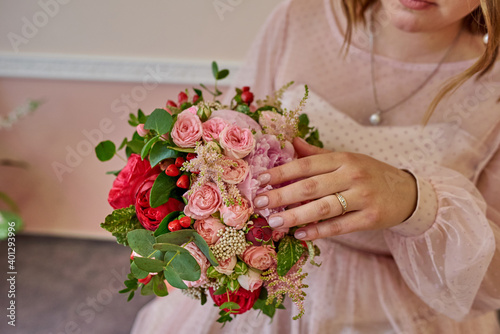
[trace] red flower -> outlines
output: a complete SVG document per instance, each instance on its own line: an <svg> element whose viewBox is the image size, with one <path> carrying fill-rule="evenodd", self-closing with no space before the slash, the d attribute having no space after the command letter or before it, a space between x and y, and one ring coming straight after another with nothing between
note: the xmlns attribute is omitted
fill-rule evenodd
<svg viewBox="0 0 500 334"><path fill-rule="evenodd" d="M240 314L244 313L252 308L255 302L258 298L260 294L261 288L259 288L251 292L241 287L235 292L227 291L229 292L219 295L214 295L214 288L209 288L210 294L216 305L219 306L229 301L238 304L241 308L237 310L233 310L234 314ZM230 309L224 309L227 313ZM229 295L229 300L227 299Z"/></svg>
<svg viewBox="0 0 500 334"><path fill-rule="evenodd" d="M114 181L112 188L109 193L108 200L109 204L115 209L126 208L135 203L136 196L138 187L150 176L162 172L158 166L152 169L148 160L141 160L140 156L136 154L131 154L126 165Z"/></svg>
<svg viewBox="0 0 500 334"><path fill-rule="evenodd" d="M246 236L246 240L251 242L255 246L260 246L264 242L271 240L272 236L272 229L267 223L266 219L260 217L252 220L253 224L248 224L249 230Z"/></svg>
<svg viewBox="0 0 500 334"><path fill-rule="evenodd" d="M164 204L153 209L150 205L150 195L151 189L158 174L151 176L142 183L138 189L135 203L136 213L140 223L145 228L152 231L156 230L161 221L170 213L174 211L183 211L184 204L175 198L171 198Z"/></svg>

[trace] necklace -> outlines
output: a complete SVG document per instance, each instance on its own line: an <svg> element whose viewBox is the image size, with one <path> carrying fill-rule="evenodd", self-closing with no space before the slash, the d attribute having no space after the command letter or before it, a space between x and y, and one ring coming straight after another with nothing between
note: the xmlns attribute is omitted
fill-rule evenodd
<svg viewBox="0 0 500 334"><path fill-rule="evenodd" d="M437 65L428 77L417 87L408 95L388 108L384 109L381 108L378 99L374 71L374 36L373 32L374 28L373 23L373 9L370 15L369 36L370 58L371 79L374 99L375 103L376 110L369 118L369 122L373 125L379 125L382 121L382 114L383 114L393 109L402 104L408 100L412 97L426 85L433 77L437 72L457 42L461 33L462 29L461 28L450 46L446 52Z"/></svg>

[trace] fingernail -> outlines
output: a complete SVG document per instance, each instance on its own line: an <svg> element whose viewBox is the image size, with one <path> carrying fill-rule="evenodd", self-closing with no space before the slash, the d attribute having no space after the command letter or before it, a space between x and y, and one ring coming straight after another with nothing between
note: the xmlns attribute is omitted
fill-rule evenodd
<svg viewBox="0 0 500 334"><path fill-rule="evenodd" d="M269 225L274 228L279 227L283 225L283 218L278 216L274 217L271 217L269 220Z"/></svg>
<svg viewBox="0 0 500 334"><path fill-rule="evenodd" d="M267 173L263 173L265 174L260 174L257 178L257 179L260 183L262 186L262 184L266 184L270 181L271 175Z"/></svg>
<svg viewBox="0 0 500 334"><path fill-rule="evenodd" d="M257 208L261 208L268 205L269 201L267 196L260 196L255 199L254 203Z"/></svg>
<svg viewBox="0 0 500 334"><path fill-rule="evenodd" d="M305 238L307 234L305 233L307 232L301 231L296 231L294 235L296 239L300 239Z"/></svg>

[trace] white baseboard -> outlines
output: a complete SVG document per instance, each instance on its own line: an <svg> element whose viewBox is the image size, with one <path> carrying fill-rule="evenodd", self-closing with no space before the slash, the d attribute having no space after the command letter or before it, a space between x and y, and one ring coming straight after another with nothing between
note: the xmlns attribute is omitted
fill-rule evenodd
<svg viewBox="0 0 500 334"><path fill-rule="evenodd" d="M192 60L158 59L99 57L87 57L64 55L51 55L33 54L15 55L7 53L0 53L0 77L72 80L125 82L142 82L146 80L151 83L153 75L156 82L171 84L214 84L211 68L211 60ZM220 68L228 68L233 75L223 81L224 85L229 85L231 81L240 66L239 62L229 61L227 62L218 62Z"/></svg>

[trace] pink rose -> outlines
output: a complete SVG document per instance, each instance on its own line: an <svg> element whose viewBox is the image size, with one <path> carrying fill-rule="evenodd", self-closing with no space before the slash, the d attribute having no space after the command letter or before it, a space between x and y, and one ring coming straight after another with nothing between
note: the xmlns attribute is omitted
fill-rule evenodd
<svg viewBox="0 0 500 334"><path fill-rule="evenodd" d="M171 132L170 135L175 144L180 147L186 148L190 147L194 147L196 142L199 141L203 133L203 129L202 124L196 113L196 111L194 115L191 110L192 108L187 109L179 114Z"/></svg>
<svg viewBox="0 0 500 334"><path fill-rule="evenodd" d="M252 246L248 247L242 255L243 261L250 266L259 270L267 270L275 261L276 252L271 246L265 245L263 246Z"/></svg>
<svg viewBox="0 0 500 334"><path fill-rule="evenodd" d="M237 184L242 182L247 176L249 172L249 168L248 163L241 159L232 159L226 158L234 163L230 166L225 166L224 171L222 175L222 180L230 184Z"/></svg>
<svg viewBox="0 0 500 334"><path fill-rule="evenodd" d="M144 128L144 124L139 124L138 126L137 124L136 130L139 136L143 137L147 136L147 133L148 135L150 131Z"/></svg>
<svg viewBox="0 0 500 334"><path fill-rule="evenodd" d="M250 117L242 113L233 110L223 109L214 110L210 118L218 117L223 119L229 124L233 124L238 126L242 128L246 128L257 131L261 131L261 126L254 120Z"/></svg>
<svg viewBox="0 0 500 334"><path fill-rule="evenodd" d="M252 133L250 129L243 129L235 125L229 125L220 133L219 140L220 145L223 147L225 155L232 158L239 159L243 158L249 154L253 149L255 145L255 140Z"/></svg>
<svg viewBox="0 0 500 334"><path fill-rule="evenodd" d="M246 224L248 220L253 213L253 209L249 204L247 200L243 199L241 205L237 203L229 207L222 205L220 209L220 212L222 216L224 224L233 227L238 230L243 228Z"/></svg>
<svg viewBox="0 0 500 334"><path fill-rule="evenodd" d="M251 268L250 267L246 275L240 275L237 279L241 287L251 292L258 289L262 286L263 282L261 278L261 274L257 271Z"/></svg>
<svg viewBox="0 0 500 334"><path fill-rule="evenodd" d="M219 219L210 217L202 220L197 220L194 224L194 228L199 235L206 241L208 245L212 245L216 243L220 238L217 234L218 231L226 227L221 223Z"/></svg>
<svg viewBox="0 0 500 334"><path fill-rule="evenodd" d="M215 267L213 268L220 273L227 275L231 275L235 266L237 262L237 258L233 254L233 256L228 258L228 259L222 261L218 259L219 266Z"/></svg>
<svg viewBox="0 0 500 334"><path fill-rule="evenodd" d="M184 209L184 213L192 218L197 219L203 219L207 218L218 210L222 203L221 195L219 190L215 184L211 182L207 182L202 186L195 190L188 198L188 203Z"/></svg>
<svg viewBox="0 0 500 334"><path fill-rule="evenodd" d="M223 129L227 126L228 126L228 123L222 119L218 117L215 117L208 120L202 124L203 128L203 136L202 136L204 141L207 142L214 140L219 140L219 136Z"/></svg>
<svg viewBox="0 0 500 334"><path fill-rule="evenodd" d="M201 270L201 275L199 280L195 281L183 281L189 287L197 287L202 285L208 282L208 279L206 275L208 267L210 266L210 262L196 245L192 242L184 246L185 249L189 251L189 252L195 259L199 265Z"/></svg>

